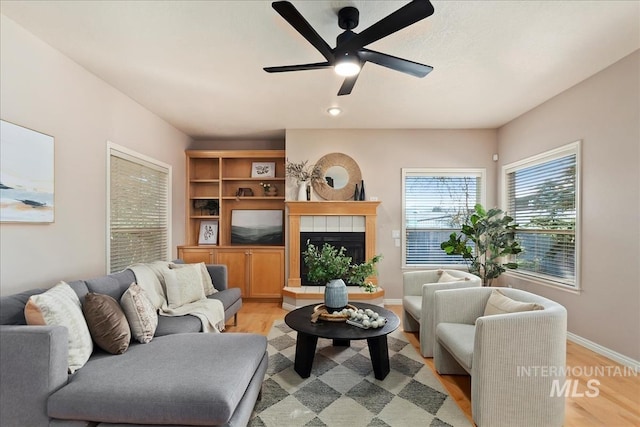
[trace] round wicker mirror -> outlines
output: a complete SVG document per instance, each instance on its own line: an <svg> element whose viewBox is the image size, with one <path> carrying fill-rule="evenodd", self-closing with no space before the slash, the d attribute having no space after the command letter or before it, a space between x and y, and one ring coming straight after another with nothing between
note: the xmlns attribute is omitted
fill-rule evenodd
<svg viewBox="0 0 640 427"><path fill-rule="evenodd" d="M316 194L326 200L348 200L353 199L356 184L360 184L362 178L360 169L358 165L350 156L340 153L331 153L322 157L316 164L320 168L321 176L325 179L313 183L313 187Z"/></svg>

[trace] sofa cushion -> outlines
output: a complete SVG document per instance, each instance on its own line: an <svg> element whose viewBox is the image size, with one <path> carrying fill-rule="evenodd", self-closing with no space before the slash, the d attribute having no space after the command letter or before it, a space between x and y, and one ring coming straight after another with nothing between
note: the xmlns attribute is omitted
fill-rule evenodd
<svg viewBox="0 0 640 427"><path fill-rule="evenodd" d="M94 341L100 348L112 354L119 354L123 353L128 349L131 338L131 334L129 325L124 313L119 303L110 296L91 292L86 295L82 308L89 330Z"/></svg>
<svg viewBox="0 0 640 427"><path fill-rule="evenodd" d="M0 297L0 325L26 325L27 323L25 317L25 306L27 302L32 295L39 294L45 292L45 289L33 289L19 293Z"/></svg>
<svg viewBox="0 0 640 427"><path fill-rule="evenodd" d="M88 280L85 281L89 291L97 293L109 295L118 302L124 293L135 280L135 276L131 270L127 269L120 272Z"/></svg>
<svg viewBox="0 0 640 427"><path fill-rule="evenodd" d="M403 298L403 308L415 319L419 321L421 317L422 303L422 296L405 295Z"/></svg>
<svg viewBox="0 0 640 427"><path fill-rule="evenodd" d="M540 305L535 303L520 302L512 299L506 296L498 290L494 288L487 302L484 313L484 316L528 311L537 310L541 310L544 308Z"/></svg>
<svg viewBox="0 0 640 427"><path fill-rule="evenodd" d="M205 296L208 296L219 291L214 287L212 280L205 263L202 262L197 264L183 264L185 263L178 264L174 263L170 264L170 269L178 269L191 266L193 265L197 265L201 275L202 279L202 285L204 290Z"/></svg>
<svg viewBox="0 0 640 427"><path fill-rule="evenodd" d="M193 333L202 331L202 322L198 317L190 315L178 316L167 316L159 315L157 328L153 337L157 337L180 333Z"/></svg>
<svg viewBox="0 0 640 427"><path fill-rule="evenodd" d="M459 281L470 280L467 278L459 278L455 277L446 271L442 270L441 269L438 273L439 277L437 282L440 283L456 282Z"/></svg>
<svg viewBox="0 0 640 427"><path fill-rule="evenodd" d="M84 365L90 357L93 350L93 343L83 314L78 296L66 282L60 282L55 286L43 293L31 296L25 307L25 317L28 325L65 326L68 331L68 372L73 373Z"/></svg>
<svg viewBox="0 0 640 427"><path fill-rule="evenodd" d="M158 322L158 317L157 312L154 306L147 296L145 291L136 283L132 283L122 296L120 302L132 332L133 337L141 343L147 343L151 341L157 328Z"/></svg>
<svg viewBox="0 0 640 427"><path fill-rule="evenodd" d="M475 325L452 323L439 323L436 328L436 335L438 340L448 351L462 366L467 371L471 373L475 334Z"/></svg>
<svg viewBox="0 0 640 427"><path fill-rule="evenodd" d="M116 357L102 353L94 355L84 368L69 380L68 384L50 396L48 403L48 415L59 419L132 424L167 424L184 425L187 417L190 425L223 425L229 421L265 355L267 342L265 336L243 333L199 334L181 334L159 337L148 344L132 344L127 352Z"/></svg>
<svg viewBox="0 0 640 427"><path fill-rule="evenodd" d="M222 303L225 311L239 300L241 299L241 292L239 288L229 288L225 290L217 292L207 297L207 298L212 299L220 300Z"/></svg>
<svg viewBox="0 0 640 427"><path fill-rule="evenodd" d="M163 276L165 281L167 301L170 309L177 308L190 303L206 298L204 291L201 272L199 266L195 264L187 264L180 268L170 269L164 269Z"/></svg>

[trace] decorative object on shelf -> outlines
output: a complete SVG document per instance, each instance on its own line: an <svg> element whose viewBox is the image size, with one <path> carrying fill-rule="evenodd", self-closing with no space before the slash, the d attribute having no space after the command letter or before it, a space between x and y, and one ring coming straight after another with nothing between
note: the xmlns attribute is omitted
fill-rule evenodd
<svg viewBox="0 0 640 427"><path fill-rule="evenodd" d="M355 187L362 179L360 169L356 162L350 156L340 153L331 153L322 157L315 165L320 168L319 172L321 179L312 182L315 193L320 197L326 200L350 200L355 194Z"/></svg>
<svg viewBox="0 0 640 427"><path fill-rule="evenodd" d="M265 197L266 196L272 197L277 196L277 188L276 186L269 183L265 183L261 182L260 184L263 189Z"/></svg>
<svg viewBox="0 0 640 427"><path fill-rule="evenodd" d="M358 200L363 201L367 200L366 199L365 193L364 182L365 181L361 180L360 192Z"/></svg>
<svg viewBox="0 0 640 427"><path fill-rule="evenodd" d="M7 172L11 171L11 175L3 173L0 191L2 202L0 206L0 222L41 223L54 223L54 137L2 120L0 123L1 143L0 170Z"/></svg>
<svg viewBox="0 0 640 427"><path fill-rule="evenodd" d="M348 292L345 281L358 285L364 282L366 278L376 273L375 265L382 257L378 254L370 260L357 265L351 264L352 258L345 254L346 249L342 246L339 250L327 242L320 248L307 241L307 248L303 253L305 265L309 268L307 276L312 283L325 284L325 305L330 309L339 311L346 306L348 299Z"/></svg>
<svg viewBox="0 0 640 427"><path fill-rule="evenodd" d="M304 181L299 183L297 200L299 201L303 201L307 200L307 183L308 182Z"/></svg>
<svg viewBox="0 0 640 427"><path fill-rule="evenodd" d="M360 196L360 192L359 189L358 184L355 184L355 188L354 195L353 197L354 201L358 201Z"/></svg>
<svg viewBox="0 0 640 427"><path fill-rule="evenodd" d="M200 210L200 215L204 215L215 216L219 215L219 204L218 200L208 199L198 199L193 201L194 209Z"/></svg>
<svg viewBox="0 0 640 427"><path fill-rule="evenodd" d="M269 245L278 246L283 244L284 236L283 217L284 219L283 210L277 209L233 209L231 212L231 244L256 245Z"/></svg>
<svg viewBox="0 0 640 427"><path fill-rule="evenodd" d="M312 187L311 185L307 185L306 190L306 199L307 201L311 201L312 199Z"/></svg>
<svg viewBox="0 0 640 427"><path fill-rule="evenodd" d="M335 311L330 312L325 304L319 304L314 307L313 313L311 317L311 322L316 323L318 319L334 322L342 322L346 321L349 315L344 312L347 309L358 310L354 305L348 304L341 312Z"/></svg>
<svg viewBox="0 0 640 427"><path fill-rule="evenodd" d="M200 230L198 244L203 245L217 245L218 231L218 220L209 220L205 221L200 221Z"/></svg>
<svg viewBox="0 0 640 427"><path fill-rule="evenodd" d="M348 324L359 327L364 329L375 328L373 329L383 327L387 323L387 319L381 316L377 313L370 309L364 309L366 310L358 309L356 310L348 308L342 309L342 313L348 315L349 317L346 321Z"/></svg>
<svg viewBox="0 0 640 427"><path fill-rule="evenodd" d="M252 162L251 178L264 178L275 177L275 162Z"/></svg>
<svg viewBox="0 0 640 427"><path fill-rule="evenodd" d="M311 185L315 182L323 179L318 165L308 164L308 160L300 162L287 162L285 168L287 178L293 178L297 183L298 187L297 200L299 201L310 200L310 194L308 195L307 187Z"/></svg>
<svg viewBox="0 0 640 427"><path fill-rule="evenodd" d="M254 196L253 190L250 188L242 188L242 187L238 189L236 193L236 197L250 197Z"/></svg>
<svg viewBox="0 0 640 427"><path fill-rule="evenodd" d="M482 279L482 286L491 286L492 280L498 277L508 269L517 269L519 265L515 262L502 263L502 257L519 254L522 250L519 244L515 239L515 224L512 224L513 218L505 214L501 209L495 208L486 211L481 204L475 204L474 212L462 225L460 235L456 231L450 235L449 240L441 243L441 248L449 255L461 255L467 264L469 272L478 276ZM466 245L470 241L474 242L474 248Z"/></svg>

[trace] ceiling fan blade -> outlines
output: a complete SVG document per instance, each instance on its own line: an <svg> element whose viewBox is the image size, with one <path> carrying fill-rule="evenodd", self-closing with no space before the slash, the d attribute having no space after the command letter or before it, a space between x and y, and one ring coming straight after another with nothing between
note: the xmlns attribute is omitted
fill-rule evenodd
<svg viewBox="0 0 640 427"><path fill-rule="evenodd" d="M370 62L420 78L424 77L434 69L431 66L415 62L405 59L363 48L357 53L361 60Z"/></svg>
<svg viewBox="0 0 640 427"><path fill-rule="evenodd" d="M277 1L272 3L272 7L293 27L310 43L329 61L333 61L334 57L332 49L321 37L309 23L289 1Z"/></svg>
<svg viewBox="0 0 640 427"><path fill-rule="evenodd" d="M332 64L328 62L322 62L318 63L314 63L295 65L279 66L271 67L263 67L264 71L271 73L310 70L331 68Z"/></svg>
<svg viewBox="0 0 640 427"><path fill-rule="evenodd" d="M359 74L358 72L358 74L345 78L345 79L337 95L339 96L348 95L350 94L358 78Z"/></svg>
<svg viewBox="0 0 640 427"><path fill-rule="evenodd" d="M414 0L359 33L355 35L337 48L340 52L357 50L419 21L430 16L434 13L434 9L429 0Z"/></svg>

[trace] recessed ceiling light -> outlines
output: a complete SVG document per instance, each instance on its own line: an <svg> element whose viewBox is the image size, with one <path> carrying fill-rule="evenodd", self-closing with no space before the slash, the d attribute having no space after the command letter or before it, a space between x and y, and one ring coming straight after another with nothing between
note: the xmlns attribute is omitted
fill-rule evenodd
<svg viewBox="0 0 640 427"><path fill-rule="evenodd" d="M341 108L337 107L332 107L327 110L327 112L332 116L338 116L342 112Z"/></svg>

